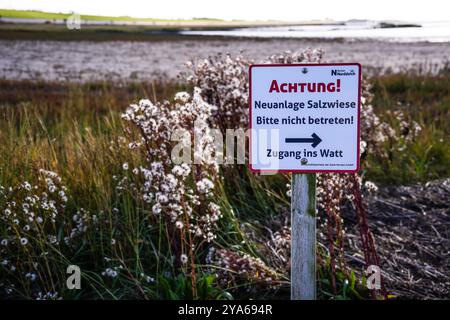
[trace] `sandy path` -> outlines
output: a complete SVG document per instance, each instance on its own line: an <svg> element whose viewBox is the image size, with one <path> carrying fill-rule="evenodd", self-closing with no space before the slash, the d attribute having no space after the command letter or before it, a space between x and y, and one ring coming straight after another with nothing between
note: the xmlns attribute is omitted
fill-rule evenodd
<svg viewBox="0 0 450 320"><path fill-rule="evenodd" d="M319 47L326 51L325 60L336 62L343 61L360 62L364 67L366 72L383 71L396 71L422 68L434 70L443 66L450 58L450 43L394 43L371 41L330 41L287 39L257 40L247 40L232 39L228 40L193 40L138 42L119 41L113 42L100 42L14 41L0 40L0 78L11 79L29 79L82 81L95 80L147 80L165 76L172 78L185 69L183 65L185 61L194 58L204 58L215 53L230 53L234 56L243 50L245 55L260 61L270 55L287 50L296 50L308 47L314 48Z"/></svg>

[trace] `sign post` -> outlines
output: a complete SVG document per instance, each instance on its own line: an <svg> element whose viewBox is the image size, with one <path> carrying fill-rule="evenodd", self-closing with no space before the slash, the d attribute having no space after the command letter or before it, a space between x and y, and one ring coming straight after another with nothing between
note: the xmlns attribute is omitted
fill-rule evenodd
<svg viewBox="0 0 450 320"><path fill-rule="evenodd" d="M316 173L292 173L291 216L291 300L315 300L316 296L316 285L315 281L316 269Z"/></svg>
<svg viewBox="0 0 450 320"><path fill-rule="evenodd" d="M360 132L359 123L360 111L361 65L354 63L342 63L340 64L298 64L252 65L249 71L250 85L249 100L250 134L250 170L265 174L273 174L279 172L292 172L291 212L291 299L314 300L316 296L316 172L357 172L359 168L359 152Z"/></svg>

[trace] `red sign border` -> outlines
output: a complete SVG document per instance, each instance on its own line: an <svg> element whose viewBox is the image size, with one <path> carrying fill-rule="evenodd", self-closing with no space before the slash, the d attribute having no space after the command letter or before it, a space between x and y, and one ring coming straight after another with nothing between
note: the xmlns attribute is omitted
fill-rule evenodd
<svg viewBox="0 0 450 320"><path fill-rule="evenodd" d="M362 68L360 63L325 63L321 64L317 63L309 63L307 64L253 64L249 66L249 96L248 100L249 116L249 127L250 131L249 136L249 167L252 172L257 173L275 173L279 172L307 173L333 172L344 173L357 173L360 169L360 120L361 98L361 88ZM357 155L356 164L357 166L355 170L295 170L297 169L290 170L286 169L276 170L254 169L252 165L251 156L252 158L252 110L251 106L252 100L252 68L257 67L307 67L309 66L357 66L359 70L358 87L357 128Z"/></svg>

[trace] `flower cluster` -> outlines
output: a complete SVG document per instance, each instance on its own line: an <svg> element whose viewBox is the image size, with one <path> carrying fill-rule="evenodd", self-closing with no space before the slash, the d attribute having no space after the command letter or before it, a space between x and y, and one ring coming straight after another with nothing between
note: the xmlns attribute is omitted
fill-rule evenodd
<svg viewBox="0 0 450 320"><path fill-rule="evenodd" d="M421 132L422 128L416 121L412 120L401 110L387 110L386 113L387 117L389 117L396 126L397 131L400 132L401 139L403 140L399 147L398 151L403 151L405 147L405 144L412 142Z"/></svg>
<svg viewBox="0 0 450 320"><path fill-rule="evenodd" d="M210 104L217 106L212 112L212 121L218 125L222 130L244 127L248 125L248 68L251 62L242 56L233 59L228 54L224 57L221 55L210 57L197 63L191 62L186 63L193 73L188 79L192 84L200 88L203 99Z"/></svg>
<svg viewBox="0 0 450 320"><path fill-rule="evenodd" d="M28 287L33 288L44 279L56 279L60 270L48 262L49 252L54 252L55 248L60 251L62 243L76 248L80 243L74 239L87 233L88 223L91 219L86 211L81 208L75 215L71 216L67 207L71 199L68 189L62 182L61 178L57 173L42 169L35 173L37 178L33 184L27 181L18 184L7 188L0 186L0 287L4 287L6 294L9 295L15 292L15 286L14 279L21 279ZM58 294L50 291L45 294L41 292L42 288L37 288L31 291L37 299L59 299Z"/></svg>
<svg viewBox="0 0 450 320"><path fill-rule="evenodd" d="M186 92L179 92L175 96L173 105L167 101L160 103L153 103L148 100L142 100L136 105L131 105L123 115L123 119L133 125L128 128L129 135L136 138L129 143L130 148L142 151L147 161L147 165L132 169L134 176L132 185L145 204L149 206L154 216L162 215L174 225L174 238L178 238L181 230L181 239L189 239L190 245L180 252L189 252L195 244L203 241L210 242L216 238L215 232L218 220L223 216L214 196L215 180L219 172L218 163L203 150L210 148L213 142L207 132L210 128L209 119L215 107L205 102L201 96L199 88L195 88L192 96ZM172 156L174 144L171 140L171 134L178 131L189 134L180 136L180 143L191 147L195 142L194 164L182 162L177 164L172 161ZM119 187L122 191L126 184L122 178ZM124 165L124 170L128 171L128 164ZM198 141L194 141L195 137L201 137Z"/></svg>
<svg viewBox="0 0 450 320"><path fill-rule="evenodd" d="M294 52L288 51L283 52L285 53L274 55L268 58L268 62L276 64L282 64L315 63L319 63L323 60L324 51L321 49L314 49L308 48L304 50L299 50Z"/></svg>
<svg viewBox="0 0 450 320"><path fill-rule="evenodd" d="M62 300L62 297L59 296L58 292L48 292L46 293L38 292L37 297L36 295L36 300Z"/></svg>
<svg viewBox="0 0 450 320"><path fill-rule="evenodd" d="M371 85L364 80L362 84L361 105L361 113L360 122L361 138L360 153L362 158L367 154L376 154L385 157L387 156L384 146L384 143L389 140L396 140L397 138L396 133L389 123L382 121L374 111L372 104L373 95L371 92Z"/></svg>
<svg viewBox="0 0 450 320"><path fill-rule="evenodd" d="M32 238L41 238L43 229L51 230L58 219L64 219L63 217L68 199L67 193L67 188L61 184L61 179L56 173L44 170L40 170L38 180L38 184L32 185L26 181L20 184L16 187L2 188L0 195L0 200L2 204L2 211L0 215L0 219L7 227L4 233L0 234L0 241L4 247L12 246L19 243L22 247L27 246ZM56 236L52 232L46 236Z"/></svg>

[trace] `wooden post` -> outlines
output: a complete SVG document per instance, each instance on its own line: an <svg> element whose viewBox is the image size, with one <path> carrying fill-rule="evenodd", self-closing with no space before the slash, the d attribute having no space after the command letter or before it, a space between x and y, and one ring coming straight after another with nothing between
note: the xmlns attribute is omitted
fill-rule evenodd
<svg viewBox="0 0 450 320"><path fill-rule="evenodd" d="M291 211L291 300L316 300L316 173L311 173L307 174L293 173L292 178Z"/></svg>

